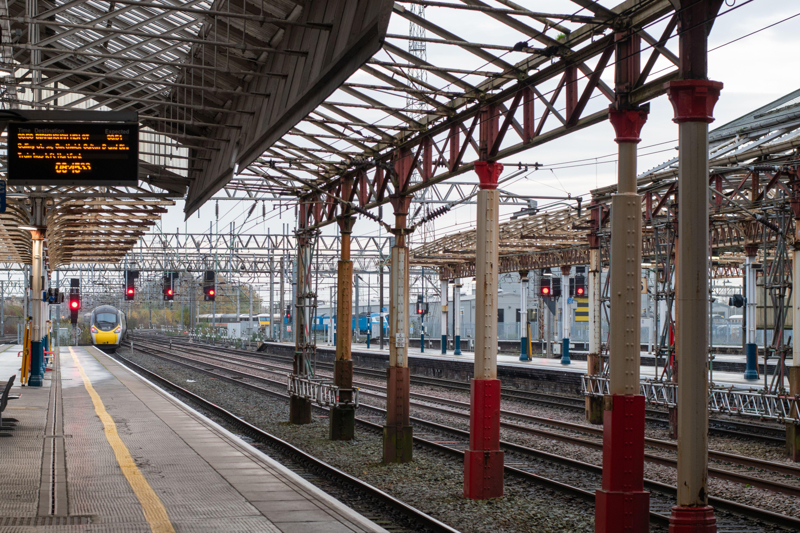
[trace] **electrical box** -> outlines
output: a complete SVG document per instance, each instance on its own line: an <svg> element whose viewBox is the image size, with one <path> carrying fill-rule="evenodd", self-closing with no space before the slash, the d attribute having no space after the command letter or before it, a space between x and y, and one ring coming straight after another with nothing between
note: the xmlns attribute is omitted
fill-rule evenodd
<svg viewBox="0 0 800 533"><path fill-rule="evenodd" d="M756 282L756 319L757 329L764 329L764 299L765 295L764 286L764 276L758 276ZM777 301L773 302L771 290L768 290L766 295L768 303L766 317L766 329L774 329L775 323L775 316L777 309L777 305L781 302ZM791 292L788 288L785 291L783 306L786 316L784 323L784 329L793 329L793 317L792 300L790 296ZM784 340L788 336L784 333Z"/></svg>

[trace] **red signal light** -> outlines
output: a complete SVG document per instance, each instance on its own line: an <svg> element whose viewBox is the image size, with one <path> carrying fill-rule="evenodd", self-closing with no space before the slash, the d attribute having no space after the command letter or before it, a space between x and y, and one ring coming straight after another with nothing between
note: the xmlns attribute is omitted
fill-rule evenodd
<svg viewBox="0 0 800 533"><path fill-rule="evenodd" d="M173 295L173 291L172 289L168 289L167 291L167 295L171 296Z"/></svg>
<svg viewBox="0 0 800 533"><path fill-rule="evenodd" d="M576 290L577 295L579 296L583 296L585 293L585 289L582 287L578 287Z"/></svg>
<svg viewBox="0 0 800 533"><path fill-rule="evenodd" d="M74 300L70 302L70 307L73 309L78 309L79 305L79 302L75 300Z"/></svg>
<svg viewBox="0 0 800 533"><path fill-rule="evenodd" d="M211 296L215 295L215 290L213 289L209 289L208 292L209 296Z"/></svg>
<svg viewBox="0 0 800 533"><path fill-rule="evenodd" d="M127 294L129 295L133 295L134 293L134 289L132 288L128 288L127 290Z"/></svg>
<svg viewBox="0 0 800 533"><path fill-rule="evenodd" d="M549 295L551 291L549 287L542 287L541 289L542 295L547 296Z"/></svg>

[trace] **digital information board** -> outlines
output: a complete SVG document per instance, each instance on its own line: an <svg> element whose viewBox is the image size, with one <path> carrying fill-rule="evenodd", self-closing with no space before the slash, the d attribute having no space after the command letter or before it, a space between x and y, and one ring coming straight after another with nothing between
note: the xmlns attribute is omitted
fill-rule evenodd
<svg viewBox="0 0 800 533"><path fill-rule="evenodd" d="M8 127L8 185L136 185L138 181L138 155L139 123L108 123L86 122L61 123L56 122L9 122Z"/></svg>

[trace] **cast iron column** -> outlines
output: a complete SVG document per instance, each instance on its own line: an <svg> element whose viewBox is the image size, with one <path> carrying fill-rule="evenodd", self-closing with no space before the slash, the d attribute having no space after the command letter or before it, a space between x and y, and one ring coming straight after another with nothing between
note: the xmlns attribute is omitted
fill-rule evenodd
<svg viewBox="0 0 800 533"><path fill-rule="evenodd" d="M44 371L43 350L43 338L45 330L43 323L42 308L43 252L43 243L45 235L44 229L31 230L32 241L31 296L32 325L30 337L31 341L30 362L30 376L28 380L28 386L37 387L43 386Z"/></svg>
<svg viewBox="0 0 800 533"><path fill-rule="evenodd" d="M355 409L352 399L353 365L351 357L351 328L342 328L336 340L336 358L334 368L334 384L340 388L339 400L340 404L331 408L330 417L330 440L350 440L354 437ZM341 259L338 263L338 273L337 316L340 323L347 324L351 323L352 317L352 301L353 265L350 259L350 239L355 218L351 216L346 216L338 220L341 231Z"/></svg>
<svg viewBox="0 0 800 533"><path fill-rule="evenodd" d="M680 80L667 84L668 94L674 109L674 122L679 123L679 168L678 191L679 199L677 265L678 276L676 283L677 317L676 350L680 358L678 366L677 429L678 433L677 506L672 509L669 528L671 533L715 533L716 521L713 510L708 504L708 263L709 210L708 169L708 124L713 121L713 109L722 88L722 83L707 80L707 37L722 0L680 0L678 31L680 55Z"/></svg>
<svg viewBox="0 0 800 533"><path fill-rule="evenodd" d="M745 312L746 334L745 338L746 366L744 378L748 380L759 380L758 368L756 336L756 307L757 303L756 298L756 275L753 267L758 248L757 245L745 245L745 251L746 255L745 262L745 281L746 301L744 310ZM793 259L797 259L797 251L795 250ZM793 264L797 265L796 260Z"/></svg>
<svg viewBox="0 0 800 533"><path fill-rule="evenodd" d="M441 322L441 353L446 355L447 349L448 327L447 328L448 310L448 280L440 280L440 287L441 295L440 300Z"/></svg>
<svg viewBox="0 0 800 533"><path fill-rule="evenodd" d="M527 321L527 304L528 282L529 282L527 270L522 270L519 272L520 276L520 346L520 361L529 361L530 357L528 352Z"/></svg>
<svg viewBox="0 0 800 533"><path fill-rule="evenodd" d="M561 266L562 277L561 281L562 293L561 299L562 313L562 350L561 365L567 365L571 364L569 353L569 349L571 330L571 310L569 304L569 276L572 268L568 266Z"/></svg>
<svg viewBox="0 0 800 533"><path fill-rule="evenodd" d="M589 353L587 357L587 375L596 376L600 374L600 358L602 341L601 330L601 283L600 252L599 247L591 247L590 252L590 259L588 280L589 308ZM585 408L586 420L594 424L603 424L603 399L598 396L585 396Z"/></svg>
<svg viewBox="0 0 800 533"><path fill-rule="evenodd" d="M634 108L616 109L612 106L609 112L609 119L615 130L619 156L617 193L613 195L611 211L610 328L609 394L604 397L603 470L602 489L597 491L595 529L597 533L624 531L634 533L646 533L649 529L649 493L644 491L645 398L640 394L640 301L642 218L641 196L637 193L636 178L637 145L641 129L646 120L648 110Z"/></svg>
<svg viewBox="0 0 800 533"><path fill-rule="evenodd" d="M391 197L395 215L395 244L391 249L390 292L390 358L387 379L386 423L384 427L383 448L383 463L406 463L412 461L412 452L413 436L410 422L409 389L410 377L408 365L409 303L408 293L409 283L408 249L406 245L406 236L408 231L406 227L408 211L412 195Z"/></svg>
<svg viewBox="0 0 800 533"><path fill-rule="evenodd" d="M795 242L792 259L794 280L800 280L800 201L797 197L800 187L795 186L794 190L795 198L791 201L795 217ZM792 363L787 362L789 377L789 395L796 397L800 394L800 342L793 342L793 354ZM786 422L786 437L787 455L792 461L800 462L800 428L792 422ZM800 308L800 298L793 293L794 317L800 317L797 313ZM753 343L755 343L755 317L753 317ZM790 415L797 418L800 413L796 410ZM753 275L753 285L755 289L755 275ZM753 291L753 299L755 303L755 290ZM748 281L748 289L750 285Z"/></svg>
<svg viewBox="0 0 800 533"><path fill-rule="evenodd" d="M295 264L296 270L295 308L293 321L295 342L295 350L293 366L293 374L302 377L308 377L308 367L309 355L314 348L310 335L310 328L308 311L310 307L309 299L312 288L310 281L311 248L310 235L307 231L297 230L297 252ZM307 424L311 422L311 412L312 402L310 398L292 395L290 399L290 413L289 420L291 424Z"/></svg>
<svg viewBox="0 0 800 533"><path fill-rule="evenodd" d="M496 188L503 165L495 162L477 161L474 166L480 181L477 203L476 266L476 301L474 378L471 383L470 443L465 455L465 472L464 497L472 499L485 499L501 497L503 493L503 453L500 449L500 382L497 378L497 336L499 257L498 250L499 228L499 194Z"/></svg>
<svg viewBox="0 0 800 533"><path fill-rule="evenodd" d="M461 311L460 292L462 287L461 278L456 278L454 288L454 307L453 311L454 315L454 355L462 355L460 346L461 324L462 317L461 316Z"/></svg>
<svg viewBox="0 0 800 533"><path fill-rule="evenodd" d="M600 374L600 361L602 345L601 292L601 276L602 270L598 234L602 214L600 206L592 206L591 210L592 230L589 236L589 263L588 286L589 310L589 353L587 357L587 375L596 376ZM598 396L585 396L585 408L586 420L594 424L603 424L603 399Z"/></svg>

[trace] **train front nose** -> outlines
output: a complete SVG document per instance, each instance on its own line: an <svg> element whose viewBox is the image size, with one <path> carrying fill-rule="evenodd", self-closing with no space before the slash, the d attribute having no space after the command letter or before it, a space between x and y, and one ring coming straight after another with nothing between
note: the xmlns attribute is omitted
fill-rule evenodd
<svg viewBox="0 0 800 533"><path fill-rule="evenodd" d="M115 345L119 343L119 335L121 331L121 327L119 326L110 331L104 331L92 325L92 332L94 339L94 343L100 345Z"/></svg>

